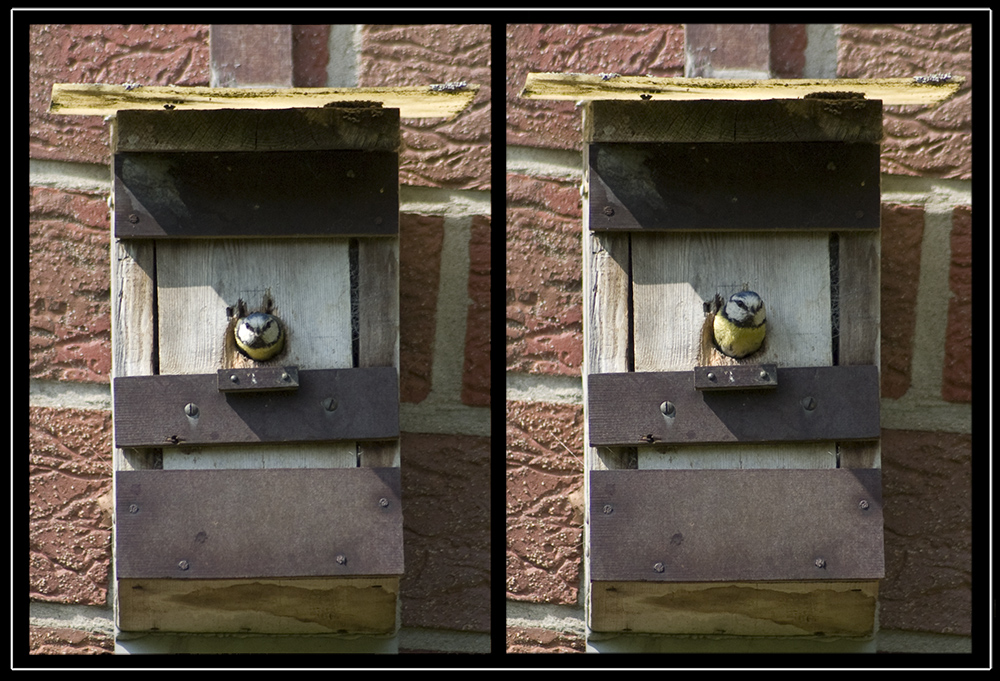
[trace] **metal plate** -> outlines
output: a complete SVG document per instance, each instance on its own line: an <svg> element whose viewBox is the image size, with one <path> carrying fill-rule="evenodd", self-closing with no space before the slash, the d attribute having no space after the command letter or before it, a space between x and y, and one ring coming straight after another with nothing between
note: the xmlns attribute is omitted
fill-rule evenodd
<svg viewBox="0 0 1000 681"><path fill-rule="evenodd" d="M394 152L346 150L315 151L229 152L123 152L114 155L115 236L121 238L368 236L396 235L398 231L398 155Z"/></svg>
<svg viewBox="0 0 1000 681"><path fill-rule="evenodd" d="M393 439L399 437L398 376L395 367L306 370L298 371L299 388L293 391L241 392L220 392L217 374L141 376L115 378L113 382L115 447L157 447L260 443L330 442L340 440L376 440Z"/></svg>
<svg viewBox="0 0 1000 681"><path fill-rule="evenodd" d="M275 390L296 390L298 386L298 369L295 365L286 367L262 367L250 369L220 369L217 373L219 390L225 392L259 392Z"/></svg>
<svg viewBox="0 0 1000 681"><path fill-rule="evenodd" d="M591 472L590 517L591 554L590 577L592 581L654 581L677 582L795 580L869 580L884 577L883 534L880 470L871 469L827 469L823 470L620 470Z"/></svg>
<svg viewBox="0 0 1000 681"><path fill-rule="evenodd" d="M395 575L403 573L401 494L399 468L351 468L341 469L192 470L116 471L116 567L118 579L227 579L330 576Z"/></svg>
<svg viewBox="0 0 1000 681"><path fill-rule="evenodd" d="M880 218L879 144L830 142L759 142L751 143L601 143L590 145L590 229L595 230L637 231L674 230L842 230L879 229Z"/></svg>
<svg viewBox="0 0 1000 681"><path fill-rule="evenodd" d="M694 385L696 389L703 390L767 389L777 387L777 364L763 364L761 365L702 366L694 367Z"/></svg>
<svg viewBox="0 0 1000 681"><path fill-rule="evenodd" d="M874 365L829 367L777 368L777 387L770 389L711 391L695 389L693 372L676 372L592 374L588 377L588 413L590 446L632 446L657 443L773 442L874 439L880 437L878 368Z"/></svg>

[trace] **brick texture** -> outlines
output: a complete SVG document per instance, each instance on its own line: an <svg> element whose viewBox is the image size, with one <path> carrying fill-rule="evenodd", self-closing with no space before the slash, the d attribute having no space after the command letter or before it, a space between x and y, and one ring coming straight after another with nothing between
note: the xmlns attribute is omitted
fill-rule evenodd
<svg viewBox="0 0 1000 681"><path fill-rule="evenodd" d="M508 599L561 604L576 604L580 579L583 515L582 407L574 405L560 405L511 401L507 403L507 501L506 505L507 521L506 587Z"/></svg>
<svg viewBox="0 0 1000 681"><path fill-rule="evenodd" d="M924 222L924 209L918 206L883 205L881 219L882 242L881 279L881 393L884 398L901 398L909 388L912 371L912 348L916 319L916 300Z"/></svg>
<svg viewBox="0 0 1000 681"><path fill-rule="evenodd" d="M490 631L490 594L491 548L489 543L491 514L490 455L490 438L456 435L402 433L401 458L405 573L401 583L402 625L406 627L423 627L485 632Z"/></svg>
<svg viewBox="0 0 1000 681"><path fill-rule="evenodd" d="M951 239L951 258L949 276L949 287L953 297L949 300L942 387L942 399L951 402L972 402L972 206L961 206L954 209Z"/></svg>
<svg viewBox="0 0 1000 681"><path fill-rule="evenodd" d="M884 118L885 138L882 147L882 173L968 180L971 176L972 33L970 25L942 24L868 25L843 24L840 31L838 76L851 78L912 77L934 74L950 74L967 78L958 95L937 108L886 106Z"/></svg>
<svg viewBox="0 0 1000 681"><path fill-rule="evenodd" d="M531 628L509 627L506 632L506 652L515 654L520 653L586 653L586 643L584 638L579 635L537 628Z"/></svg>
<svg viewBox="0 0 1000 681"><path fill-rule="evenodd" d="M410 214L400 214L400 399L404 402L419 403L430 394L437 307L443 237L443 218L439 216L426 216Z"/></svg>
<svg viewBox="0 0 1000 681"><path fill-rule="evenodd" d="M29 412L29 568L30 596L34 600L93 605L106 605L111 545L111 416L110 412L30 407Z"/></svg>
<svg viewBox="0 0 1000 681"><path fill-rule="evenodd" d="M292 33L293 85L297 87L323 87L327 85L327 67L329 60L329 47L330 25L292 25Z"/></svg>
<svg viewBox="0 0 1000 681"><path fill-rule="evenodd" d="M508 179L506 300L507 308L507 370L528 373L580 376L582 362L581 234L580 227L582 218L578 186L569 182L510 175Z"/></svg>
<svg viewBox="0 0 1000 681"><path fill-rule="evenodd" d="M623 75L683 76L684 70L684 30L681 24L652 25L642 24L524 24L506 26L507 52L506 74L507 144L560 149L581 150L580 113L573 103L523 99L519 96L529 72L617 73Z"/></svg>
<svg viewBox="0 0 1000 681"><path fill-rule="evenodd" d="M114 654L114 641L112 637L102 634L67 628L29 627L29 653L39 655L100 654Z"/></svg>
<svg viewBox="0 0 1000 681"><path fill-rule="evenodd" d="M110 299L109 225L107 205L103 197L44 188L31 188L29 200L29 374L32 378L107 383L111 367L110 336Z"/></svg>
<svg viewBox="0 0 1000 681"><path fill-rule="evenodd" d="M972 581L971 548L971 496L972 458L971 435L963 434L883 430L882 441L886 576L880 589L880 628L967 635L971 634L971 587Z"/></svg>
<svg viewBox="0 0 1000 681"><path fill-rule="evenodd" d="M473 216L469 248L470 264L468 291L470 302L467 315L465 353L461 400L467 406L490 407L491 334L491 222L488 216Z"/></svg>
<svg viewBox="0 0 1000 681"><path fill-rule="evenodd" d="M456 82L465 82L482 86L473 103L454 120L416 119L403 121L403 148L400 161L400 180L402 184L460 189L489 190L491 185L491 104L491 37L489 25L430 25L408 26L366 25L362 27L362 49L359 85L368 87L414 85Z"/></svg>
<svg viewBox="0 0 1000 681"><path fill-rule="evenodd" d="M67 116L48 113L53 83L121 84L131 82L147 85L209 86L208 26L180 24L162 25L71 25L44 24L29 26L29 145L31 158L106 164L110 162L109 127L99 116Z"/></svg>

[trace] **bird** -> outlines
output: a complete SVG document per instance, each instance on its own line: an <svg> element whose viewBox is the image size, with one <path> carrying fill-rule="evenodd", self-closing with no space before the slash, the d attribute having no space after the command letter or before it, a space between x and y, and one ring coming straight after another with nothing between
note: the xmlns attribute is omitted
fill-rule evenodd
<svg viewBox="0 0 1000 681"><path fill-rule="evenodd" d="M766 332L766 312L764 302L755 291L743 290L732 295L716 314L713 323L714 339L717 347L725 355L738 359L753 354L761 348Z"/></svg>
<svg viewBox="0 0 1000 681"><path fill-rule="evenodd" d="M242 354L256 361L266 361L277 355L284 348L284 333L280 321L272 315L260 312L256 312L239 319L235 328L235 338L236 346Z"/></svg>

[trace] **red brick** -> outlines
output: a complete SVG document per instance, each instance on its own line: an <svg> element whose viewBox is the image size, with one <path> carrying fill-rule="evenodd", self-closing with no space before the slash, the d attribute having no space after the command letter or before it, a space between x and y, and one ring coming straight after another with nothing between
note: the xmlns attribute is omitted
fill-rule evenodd
<svg viewBox="0 0 1000 681"><path fill-rule="evenodd" d="M473 216L469 248L470 266L468 286L469 303L466 320L465 356L461 397L462 403L471 406L489 407L490 403L491 345L491 224L488 216Z"/></svg>
<svg viewBox="0 0 1000 681"><path fill-rule="evenodd" d="M116 84L133 82L145 85L209 85L208 27L204 25L171 24L167 25L81 25L42 24L29 26L29 145L31 158L107 164L109 160L109 127L100 116L72 116L49 114L52 84L59 83Z"/></svg>
<svg viewBox="0 0 1000 681"><path fill-rule="evenodd" d="M910 77L938 74L950 74L967 78L957 95L937 108L888 106L884 115L885 139L882 145L882 173L971 180L972 31L969 25L927 23L894 25L841 25L837 75L850 78Z"/></svg>
<svg viewBox="0 0 1000 681"><path fill-rule="evenodd" d="M770 26L769 38L770 44L770 71L773 78L801 78L805 67L805 51L808 45L807 24L775 24Z"/></svg>
<svg viewBox="0 0 1000 681"><path fill-rule="evenodd" d="M882 441L886 575L880 588L880 624L881 628L963 635L971 634L971 594L972 574L971 545L972 437L968 434L883 430Z"/></svg>
<svg viewBox="0 0 1000 681"><path fill-rule="evenodd" d="M586 652L586 641L584 637L578 634L535 628L508 627L506 631L506 653L581 653Z"/></svg>
<svg viewBox="0 0 1000 681"><path fill-rule="evenodd" d="M762 72L768 72L770 64L769 25L763 24L685 24L685 45L691 66L687 75L693 77L726 77L718 71L731 70L748 70Z"/></svg>
<svg viewBox="0 0 1000 681"><path fill-rule="evenodd" d="M103 197L43 188L32 188L30 192L29 258L29 373L32 378L107 383L111 368L110 335L110 277L108 208Z"/></svg>
<svg viewBox="0 0 1000 681"><path fill-rule="evenodd" d="M972 206L961 206L954 209L951 239L951 257L949 277L949 287L953 297L949 301L947 327L945 337L945 352L942 387L942 399L951 402L972 402L972 245L971 241L972 219Z"/></svg>
<svg viewBox="0 0 1000 681"><path fill-rule="evenodd" d="M582 408L578 406L519 402L507 402L507 560L506 589L508 599L573 605L577 602L582 557L581 552L583 517Z"/></svg>
<svg viewBox="0 0 1000 681"><path fill-rule="evenodd" d="M103 654L114 654L114 641L113 637L103 634L68 628L54 628L29 626L29 654L42 655Z"/></svg>
<svg viewBox="0 0 1000 681"><path fill-rule="evenodd" d="M105 605L111 557L111 525L107 498L112 485L111 458L112 454L111 413L103 411L30 407L29 412L29 574L31 599L94 605Z"/></svg>
<svg viewBox="0 0 1000 681"><path fill-rule="evenodd" d="M519 96L529 72L617 73L623 75L683 76L684 71L684 30L681 24L524 24L508 25L506 30L507 50L506 70L507 144L536 147L581 150L580 113L573 103L524 99Z"/></svg>
<svg viewBox="0 0 1000 681"><path fill-rule="evenodd" d="M888 398L901 398L910 386L912 367L913 339L915 329L917 284L919 277L922 237L924 226L924 208L917 206L882 205L881 221L881 395Z"/></svg>
<svg viewBox="0 0 1000 681"><path fill-rule="evenodd" d="M445 628L466 631L490 632L491 624L490 572L491 568L490 538L491 528L490 441L488 437L455 435L402 433L401 456L405 574L401 583L402 623L405 627Z"/></svg>
<svg viewBox="0 0 1000 681"><path fill-rule="evenodd" d="M419 403L430 394L434 347L444 219L439 216L424 216L404 213L400 217L400 401Z"/></svg>
<svg viewBox="0 0 1000 681"><path fill-rule="evenodd" d="M293 54L293 83L295 87L323 87L327 85L327 67L329 60L329 47L330 25L292 25Z"/></svg>
<svg viewBox="0 0 1000 681"><path fill-rule="evenodd" d="M400 159L400 180L401 184L459 189L490 190L491 183L491 30L489 25L421 25L395 26L370 24L362 26L362 52L360 58L359 86L382 86L423 85L461 81L482 86L471 105L452 120L432 119L403 120L403 147Z"/></svg>
<svg viewBox="0 0 1000 681"><path fill-rule="evenodd" d="M508 179L506 300L507 308L507 369L520 372L578 376L582 365L581 228L582 220L578 187L572 183L510 175Z"/></svg>

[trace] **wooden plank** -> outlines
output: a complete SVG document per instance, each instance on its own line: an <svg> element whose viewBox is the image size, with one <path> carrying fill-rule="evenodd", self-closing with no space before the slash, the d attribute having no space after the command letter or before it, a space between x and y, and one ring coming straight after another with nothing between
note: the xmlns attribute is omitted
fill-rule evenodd
<svg viewBox="0 0 1000 681"><path fill-rule="evenodd" d="M348 368L352 367L349 258L347 239L314 239L305 244L297 241L248 239L220 240L172 240L157 243L157 285L160 369L161 374L189 374L214 373L220 368L257 366L236 351L232 333L238 301L244 300L248 312L271 308L286 330L286 349L264 365L292 364L302 370L318 368ZM209 449L183 448L164 452L164 468L319 467L356 466L356 444L346 442L330 445L291 445L243 448L215 447Z"/></svg>
<svg viewBox="0 0 1000 681"><path fill-rule="evenodd" d="M299 385L296 390L221 392L217 374L196 374L120 377L114 380L114 394L118 408L115 415L115 442L118 447L147 447L200 446L234 444L277 444L396 439L399 434L398 377L394 366L349 369L317 369L298 371Z"/></svg>
<svg viewBox="0 0 1000 681"><path fill-rule="evenodd" d="M117 573L119 577L164 580L362 576L399 575L403 573L403 551L399 468L353 468L335 469L122 471L117 480ZM332 522L349 517L350 522Z"/></svg>
<svg viewBox="0 0 1000 681"><path fill-rule="evenodd" d="M378 239L358 239L358 295L359 367L394 367L398 377L399 359L399 246L398 237ZM400 439L388 441L358 443L361 466L400 466ZM398 401L398 387L394 398Z"/></svg>
<svg viewBox="0 0 1000 681"><path fill-rule="evenodd" d="M227 632L281 634L393 634L395 630L399 577L347 578L255 579L169 580L123 579L118 581L118 628L124 631L142 631L204 633Z"/></svg>
<svg viewBox="0 0 1000 681"><path fill-rule="evenodd" d="M779 79L757 80L632 76L611 74L597 75L574 73L529 73L521 97L536 99L586 101L605 99L693 100L698 99L721 100L760 100L801 98L809 95L851 92L864 94L867 99L880 100L886 105L906 105L937 106L955 95L965 82L965 77L945 74L911 78L850 79Z"/></svg>
<svg viewBox="0 0 1000 681"><path fill-rule="evenodd" d="M588 375L589 438L593 446L640 446L653 443L670 444L813 442L821 440L877 439L880 435L878 370L872 365L848 367L784 367L777 370L777 385L770 389L702 391L695 389L693 372L640 372ZM670 402L669 414L664 414L662 406ZM718 367L715 372L722 374L728 367ZM811 399L808 407L802 402Z"/></svg>
<svg viewBox="0 0 1000 681"><path fill-rule="evenodd" d="M383 107L399 109L401 118L454 118L470 105L481 86L462 82L416 86L357 88L228 88L164 86L136 86L96 84L58 83L53 85L50 112L65 115L114 115L121 109L165 110L254 109L317 108L349 102L379 102Z"/></svg>
<svg viewBox="0 0 1000 681"><path fill-rule="evenodd" d="M739 143L718 142L709 144L651 143L597 143L589 145L590 183L590 229L642 232L657 230L740 231L835 230L878 229L879 222L878 144L845 144L838 142L773 142Z"/></svg>
<svg viewBox="0 0 1000 681"><path fill-rule="evenodd" d="M292 25L258 24L213 24L210 28L210 55L212 66L212 85L227 87L291 87L293 83Z"/></svg>
<svg viewBox="0 0 1000 681"><path fill-rule="evenodd" d="M125 134L115 136L113 143L117 152L301 151L352 149L397 152L400 144L399 109L387 109L375 104L363 106L345 104L317 109L293 109L271 110L247 109L151 111L145 110L123 110L118 113L118 125L115 130L126 130Z"/></svg>
<svg viewBox="0 0 1000 681"><path fill-rule="evenodd" d="M662 583L658 582L593 582L590 628L595 631L630 631L667 634L719 636L872 636L877 606L878 581L827 581L823 582Z"/></svg>
<svg viewBox="0 0 1000 681"><path fill-rule="evenodd" d="M291 238L360 235L385 236L398 233L398 153L355 150L328 150L322 151L222 152L123 152L115 155L115 234L120 238L184 239L206 237L276 237Z"/></svg>
<svg viewBox="0 0 1000 681"><path fill-rule="evenodd" d="M884 576L881 479L880 470L637 470L593 471L589 504L591 523L591 580L596 581L738 582L775 581L877 580Z"/></svg>
<svg viewBox="0 0 1000 681"><path fill-rule="evenodd" d="M879 144L882 138L881 122L883 106L880 100L846 99L777 99L773 100L714 100L709 104L702 101L648 101L596 100L590 103L595 115L587 118L589 125L584 131L585 141L592 142L635 143L696 142L826 142L832 141ZM600 121L599 127L592 124L596 120Z"/></svg>

